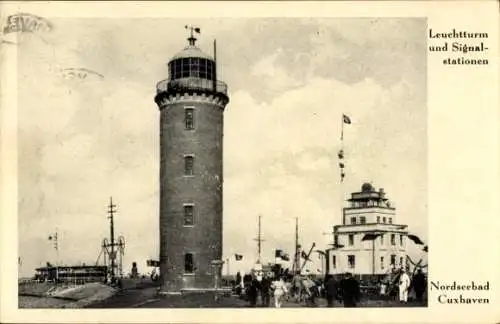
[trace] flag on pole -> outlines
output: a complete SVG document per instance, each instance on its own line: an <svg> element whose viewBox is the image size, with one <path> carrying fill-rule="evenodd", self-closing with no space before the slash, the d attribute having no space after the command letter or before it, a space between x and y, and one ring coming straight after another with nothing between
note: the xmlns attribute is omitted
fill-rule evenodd
<svg viewBox="0 0 500 324"><path fill-rule="evenodd" d="M290 258L288 254L282 254L281 257L282 260L286 261L290 261Z"/></svg>
<svg viewBox="0 0 500 324"><path fill-rule="evenodd" d="M374 240L382 234L379 233L368 233L367 235L366 233L362 239L362 241L372 241Z"/></svg>
<svg viewBox="0 0 500 324"><path fill-rule="evenodd" d="M424 245L424 241L423 243L418 236L411 234L410 235L409 233L408 238L411 240L416 244L420 245Z"/></svg>
<svg viewBox="0 0 500 324"><path fill-rule="evenodd" d="M343 122L346 124L351 124L351 120L350 117L344 114L343 115Z"/></svg>
<svg viewBox="0 0 500 324"><path fill-rule="evenodd" d="M305 260L309 260L307 253L304 251L301 252L301 257L305 259Z"/></svg>
<svg viewBox="0 0 500 324"><path fill-rule="evenodd" d="M235 254L235 260L238 261L242 260L243 259L243 255L237 254Z"/></svg>

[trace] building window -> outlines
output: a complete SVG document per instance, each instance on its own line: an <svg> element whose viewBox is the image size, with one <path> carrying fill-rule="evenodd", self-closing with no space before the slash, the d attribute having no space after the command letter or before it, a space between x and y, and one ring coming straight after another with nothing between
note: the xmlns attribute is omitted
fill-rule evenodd
<svg viewBox="0 0 500 324"><path fill-rule="evenodd" d="M355 267L355 255L348 255L348 266L350 269L354 269Z"/></svg>
<svg viewBox="0 0 500 324"><path fill-rule="evenodd" d="M189 274L194 273L194 257L192 253L186 253L184 256L185 265L184 269L184 273Z"/></svg>
<svg viewBox="0 0 500 324"><path fill-rule="evenodd" d="M190 130L194 129L194 109L190 108L186 108L185 111L185 129Z"/></svg>
<svg viewBox="0 0 500 324"><path fill-rule="evenodd" d="M400 235L400 245L403 246L403 235Z"/></svg>
<svg viewBox="0 0 500 324"><path fill-rule="evenodd" d="M184 205L184 225L187 226L193 226L194 224L194 205Z"/></svg>
<svg viewBox="0 0 500 324"><path fill-rule="evenodd" d="M356 217L351 217L351 224L356 224Z"/></svg>
<svg viewBox="0 0 500 324"><path fill-rule="evenodd" d="M380 243L382 247L384 244L384 234L381 234L380 239Z"/></svg>
<svg viewBox="0 0 500 324"><path fill-rule="evenodd" d="M336 266L336 257L334 254L332 257L332 268L334 268L335 270Z"/></svg>
<svg viewBox="0 0 500 324"><path fill-rule="evenodd" d="M366 222L366 217L362 216L361 218L360 216L360 222L361 224L365 224Z"/></svg>
<svg viewBox="0 0 500 324"><path fill-rule="evenodd" d="M189 155L184 157L184 167L185 175L190 176L194 174L194 157L191 155Z"/></svg>
<svg viewBox="0 0 500 324"><path fill-rule="evenodd" d="M354 235L350 234L348 237L349 241L349 245L352 246L354 245Z"/></svg>
<svg viewBox="0 0 500 324"><path fill-rule="evenodd" d="M380 223L380 216L377 216L377 223Z"/></svg>
<svg viewBox="0 0 500 324"><path fill-rule="evenodd" d="M396 245L395 240L395 234L391 234L391 245Z"/></svg>
<svg viewBox="0 0 500 324"><path fill-rule="evenodd" d="M400 265L402 269L403 267L404 258L402 257L400 257Z"/></svg>
<svg viewBox="0 0 500 324"><path fill-rule="evenodd" d="M383 217L383 223L386 223L386 217Z"/></svg>
<svg viewBox="0 0 500 324"><path fill-rule="evenodd" d="M392 218L389 218L389 224L392 224Z"/></svg>
<svg viewBox="0 0 500 324"><path fill-rule="evenodd" d="M391 259L390 262L391 266L395 266L396 260L396 255L391 255Z"/></svg>
<svg viewBox="0 0 500 324"><path fill-rule="evenodd" d="M380 266L383 271L384 269L384 265L385 267L384 262L384 257L380 257Z"/></svg>

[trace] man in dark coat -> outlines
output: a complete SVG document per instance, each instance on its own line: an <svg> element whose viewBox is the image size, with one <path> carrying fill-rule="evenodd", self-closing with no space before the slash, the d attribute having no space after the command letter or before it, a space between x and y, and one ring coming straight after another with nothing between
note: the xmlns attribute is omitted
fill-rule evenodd
<svg viewBox="0 0 500 324"><path fill-rule="evenodd" d="M425 275L423 273L421 269L420 268L414 276L412 282L413 288L415 291L416 298L418 302L422 302L423 300L423 296L426 289L427 282L426 281Z"/></svg>
<svg viewBox="0 0 500 324"><path fill-rule="evenodd" d="M259 292L258 285L259 284L257 280L254 278L253 278L250 284L248 292L250 304L251 307L255 307L257 303L258 293Z"/></svg>
<svg viewBox="0 0 500 324"><path fill-rule="evenodd" d="M267 275L265 276L264 276L260 284L261 294L261 298L262 306L265 307L269 307L270 303L270 296L271 282L270 277L269 279Z"/></svg>
<svg viewBox="0 0 500 324"><path fill-rule="evenodd" d="M343 301L345 307L356 307L357 302L360 300L360 290L358 281L349 273L346 273L345 277L341 280L340 284L340 288Z"/></svg>
<svg viewBox="0 0 500 324"><path fill-rule="evenodd" d="M325 290L326 297L327 303L327 307L333 307L334 303L335 298L336 300L337 290L337 283L332 275L328 275L326 279Z"/></svg>

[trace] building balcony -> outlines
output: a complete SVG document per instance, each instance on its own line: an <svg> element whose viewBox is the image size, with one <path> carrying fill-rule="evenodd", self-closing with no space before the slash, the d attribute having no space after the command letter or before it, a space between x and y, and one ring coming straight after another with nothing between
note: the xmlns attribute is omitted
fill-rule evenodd
<svg viewBox="0 0 500 324"><path fill-rule="evenodd" d="M215 86L213 80L191 77L187 78L183 78L177 79L172 80L168 79L163 80L157 83L156 88L157 94L164 93L175 93L192 92L213 93L220 94L228 98L228 89L227 84L221 81L216 81Z"/></svg>

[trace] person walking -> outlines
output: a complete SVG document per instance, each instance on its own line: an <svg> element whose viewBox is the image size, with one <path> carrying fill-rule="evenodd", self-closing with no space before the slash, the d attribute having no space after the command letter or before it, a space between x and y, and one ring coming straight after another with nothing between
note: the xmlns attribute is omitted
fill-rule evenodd
<svg viewBox="0 0 500 324"><path fill-rule="evenodd" d="M425 276L422 271L421 269L418 269L416 274L414 276L412 281L413 283L413 288L415 292L417 302L422 302L423 300L423 296L426 289L427 284Z"/></svg>
<svg viewBox="0 0 500 324"><path fill-rule="evenodd" d="M254 278L253 278L250 284L249 291L249 296L250 306L252 307L256 307L257 303L259 289L258 288L259 282Z"/></svg>
<svg viewBox="0 0 500 324"><path fill-rule="evenodd" d="M278 280L277 280L272 283L272 288L274 291L274 298L275 308L281 308L283 298L288 292L288 290L282 276L279 276Z"/></svg>
<svg viewBox="0 0 500 324"><path fill-rule="evenodd" d="M358 281L353 277L351 273L346 273L344 278L341 280L340 285L341 294L344 305L344 307L356 307L360 299L360 290Z"/></svg>
<svg viewBox="0 0 500 324"><path fill-rule="evenodd" d="M325 287L325 291L327 303L327 307L334 307L334 302L337 296L337 283L332 275L328 275L326 281Z"/></svg>
<svg viewBox="0 0 500 324"><path fill-rule="evenodd" d="M270 278L269 278L266 276L268 275L264 276L261 282L261 302L263 307L269 307L270 303L270 298L271 282Z"/></svg>
<svg viewBox="0 0 500 324"><path fill-rule="evenodd" d="M403 303L407 303L408 297L408 292L410 285L411 281L410 278L403 268L401 271L399 278L399 301Z"/></svg>

